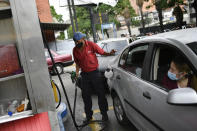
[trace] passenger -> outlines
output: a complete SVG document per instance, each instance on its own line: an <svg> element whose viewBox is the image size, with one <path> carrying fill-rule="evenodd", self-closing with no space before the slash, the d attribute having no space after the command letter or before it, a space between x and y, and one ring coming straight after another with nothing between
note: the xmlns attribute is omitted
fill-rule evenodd
<svg viewBox="0 0 197 131"><path fill-rule="evenodd" d="M191 83L192 75L191 70L187 64L185 62L182 57L177 57L175 58L171 61L170 68L168 72L164 77L162 83L164 87L170 90L173 89L178 88L191 87Z"/></svg>

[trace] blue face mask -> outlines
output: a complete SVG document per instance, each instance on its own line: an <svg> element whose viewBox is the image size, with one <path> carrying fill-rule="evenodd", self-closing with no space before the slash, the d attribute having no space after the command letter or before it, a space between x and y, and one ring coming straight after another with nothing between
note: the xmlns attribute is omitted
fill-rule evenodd
<svg viewBox="0 0 197 131"><path fill-rule="evenodd" d="M178 80L178 77L177 79L176 74L172 73L173 72L168 71L168 77L172 80Z"/></svg>

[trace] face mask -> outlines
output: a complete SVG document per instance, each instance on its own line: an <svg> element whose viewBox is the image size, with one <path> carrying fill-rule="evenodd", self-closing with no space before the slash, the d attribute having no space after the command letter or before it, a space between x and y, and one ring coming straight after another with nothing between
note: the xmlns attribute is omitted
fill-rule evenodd
<svg viewBox="0 0 197 131"><path fill-rule="evenodd" d="M172 73L173 72L168 71L168 77L172 80L178 80L178 77L177 79L176 74Z"/></svg>
<svg viewBox="0 0 197 131"><path fill-rule="evenodd" d="M83 46L83 42L79 43L75 46L78 48L81 48Z"/></svg>

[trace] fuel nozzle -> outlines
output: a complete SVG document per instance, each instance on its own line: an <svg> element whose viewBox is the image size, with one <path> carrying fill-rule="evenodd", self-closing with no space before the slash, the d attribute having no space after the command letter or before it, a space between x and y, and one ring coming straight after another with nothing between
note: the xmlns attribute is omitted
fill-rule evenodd
<svg viewBox="0 0 197 131"><path fill-rule="evenodd" d="M76 72L74 71L71 72L71 78L73 84L76 80Z"/></svg>

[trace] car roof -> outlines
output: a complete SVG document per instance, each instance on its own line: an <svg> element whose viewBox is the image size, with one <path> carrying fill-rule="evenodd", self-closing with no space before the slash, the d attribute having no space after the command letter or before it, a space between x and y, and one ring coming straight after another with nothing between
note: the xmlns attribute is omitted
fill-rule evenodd
<svg viewBox="0 0 197 131"><path fill-rule="evenodd" d="M105 43L114 41L127 40L128 42L128 38L124 37L125 38L111 38L104 40L99 41L96 43Z"/></svg>
<svg viewBox="0 0 197 131"><path fill-rule="evenodd" d="M188 29L184 29L168 32L167 32L155 35L144 38L142 40L158 39L171 39L179 41L184 44L192 43L193 42L197 41L197 28L190 28Z"/></svg>

